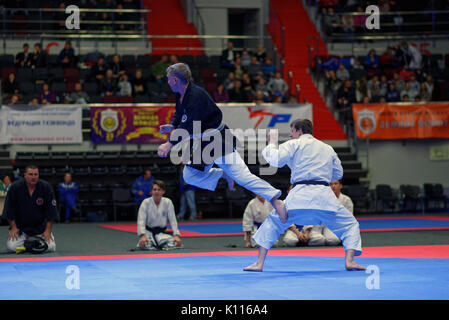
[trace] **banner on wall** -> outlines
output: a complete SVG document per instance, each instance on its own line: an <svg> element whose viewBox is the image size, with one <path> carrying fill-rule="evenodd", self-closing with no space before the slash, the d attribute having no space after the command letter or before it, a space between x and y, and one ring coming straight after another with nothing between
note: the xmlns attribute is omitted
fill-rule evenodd
<svg viewBox="0 0 449 320"><path fill-rule="evenodd" d="M353 104L353 115L356 133L357 137L363 139L377 139L381 140L402 139L446 138L449 138L449 103L429 103L425 104Z"/></svg>
<svg viewBox="0 0 449 320"><path fill-rule="evenodd" d="M159 126L170 123L173 117L175 111L174 107L91 107L91 138L94 143L159 143L167 141L168 135L159 133ZM290 122L295 119L300 118L306 118L312 120L312 104L296 105L287 107L284 105L279 104L256 106L240 105L219 105L223 113L223 122L228 125L231 129L278 129L280 139L287 139L290 132Z"/></svg>
<svg viewBox="0 0 449 320"><path fill-rule="evenodd" d="M82 143L82 107L73 105L42 105L40 106L2 106L0 110L0 144L77 144Z"/></svg>

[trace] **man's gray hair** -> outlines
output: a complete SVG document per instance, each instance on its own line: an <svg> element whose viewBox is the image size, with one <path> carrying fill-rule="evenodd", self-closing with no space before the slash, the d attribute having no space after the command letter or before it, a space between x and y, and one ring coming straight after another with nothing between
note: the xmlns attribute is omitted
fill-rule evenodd
<svg viewBox="0 0 449 320"><path fill-rule="evenodd" d="M170 66L166 69L166 73L176 77L185 83L191 82L193 80L191 71L188 65L184 63L177 63Z"/></svg>

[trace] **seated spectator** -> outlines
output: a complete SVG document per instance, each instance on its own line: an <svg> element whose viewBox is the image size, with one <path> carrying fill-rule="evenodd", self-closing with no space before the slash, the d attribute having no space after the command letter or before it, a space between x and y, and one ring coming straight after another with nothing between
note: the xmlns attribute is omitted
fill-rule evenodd
<svg viewBox="0 0 449 320"><path fill-rule="evenodd" d="M114 17L113 17L115 21L128 21L130 20L129 15L129 13L124 12L123 9L124 8L122 3L118 3L116 9L119 10L118 12L114 13ZM121 32L125 31L130 30L133 28L132 25L121 23L119 24L115 24L114 27L117 31L121 31Z"/></svg>
<svg viewBox="0 0 449 320"><path fill-rule="evenodd" d="M153 196L142 201L138 211L138 215L137 224L139 240L137 247L143 250L166 250L178 248L182 246L182 242L180 237L180 233L178 229L173 202L169 199L162 196L165 194L165 183L160 180L155 180L152 185L153 192ZM173 232L173 236L164 232L169 224Z"/></svg>
<svg viewBox="0 0 449 320"><path fill-rule="evenodd" d="M416 75L414 74L412 74L410 78L409 85L410 83L410 89L415 91L418 92L420 91L420 81L419 83L416 79Z"/></svg>
<svg viewBox="0 0 449 320"><path fill-rule="evenodd" d="M266 81L263 77L260 77L256 86L255 89L256 93L257 91L261 91L266 98L270 98L271 95L270 91L267 86ZM270 100L272 99L268 99Z"/></svg>
<svg viewBox="0 0 449 320"><path fill-rule="evenodd" d="M241 63L242 67L246 70L248 70L249 65L251 64L251 57L247 49L244 49L240 57L241 59Z"/></svg>
<svg viewBox="0 0 449 320"><path fill-rule="evenodd" d="M380 56L379 61L381 67L386 68L391 68L389 69L397 68L398 66L398 64L395 58L393 53L393 49L390 47L388 47L386 51Z"/></svg>
<svg viewBox="0 0 449 320"><path fill-rule="evenodd" d="M365 66L368 68L377 68L379 65L379 57L374 49L371 49L365 59Z"/></svg>
<svg viewBox="0 0 449 320"><path fill-rule="evenodd" d="M255 51L254 55L259 63L260 64L264 63L265 59L265 58L267 55L264 48L261 44L258 44L256 47L256 53Z"/></svg>
<svg viewBox="0 0 449 320"><path fill-rule="evenodd" d="M336 72L336 77L341 81L349 80L350 79L350 75L348 70L346 69L344 64L340 62L338 70Z"/></svg>
<svg viewBox="0 0 449 320"><path fill-rule="evenodd" d="M367 17L365 14L361 14L361 13L365 13L364 9L360 6L357 6L356 12L360 14L361 15L355 15L353 19L354 21L354 28L356 33L360 33L365 31L366 21Z"/></svg>
<svg viewBox="0 0 449 320"><path fill-rule="evenodd" d="M133 184L132 188L132 192L134 196L134 202L139 203L140 203L145 199L152 196L152 186L153 182L155 179L152 175L150 169L145 169L144 174L138 177Z"/></svg>
<svg viewBox="0 0 449 320"><path fill-rule="evenodd" d="M31 67L31 61L32 53L29 52L29 47L28 43L25 43L23 46L23 52L21 52L16 55L15 62L15 67L18 68L26 68Z"/></svg>
<svg viewBox="0 0 449 320"><path fill-rule="evenodd" d="M431 97L432 97L434 89L434 82L432 77L429 73L426 77L426 81L424 83L430 96Z"/></svg>
<svg viewBox="0 0 449 320"><path fill-rule="evenodd" d="M396 72L394 73L393 74L393 79L391 81L395 86L396 90L401 91L405 88L405 83L401 78L399 75L400 74Z"/></svg>
<svg viewBox="0 0 449 320"><path fill-rule="evenodd" d="M247 68L248 72L249 73L251 78L255 78L261 70L261 66L258 60L257 61L257 56L252 56L251 59L250 63Z"/></svg>
<svg viewBox="0 0 449 320"><path fill-rule="evenodd" d="M389 83L388 79L386 75L381 75L380 82L380 95L385 97L388 91Z"/></svg>
<svg viewBox="0 0 449 320"><path fill-rule="evenodd" d="M84 91L83 90L82 85L79 81L78 83L76 83L74 87L74 91L69 95L69 102L77 104L85 104L89 103L89 98L88 94Z"/></svg>
<svg viewBox="0 0 449 320"><path fill-rule="evenodd" d="M8 106L19 105L21 104L21 99L19 95L15 94L11 96L6 102L6 103Z"/></svg>
<svg viewBox="0 0 449 320"><path fill-rule="evenodd" d="M179 63L179 57L175 54L171 54L169 58L169 64L172 65L178 63Z"/></svg>
<svg viewBox="0 0 449 320"><path fill-rule="evenodd" d="M39 42L34 45L34 51L30 59L32 68L47 68L47 56L46 52L42 50L42 46Z"/></svg>
<svg viewBox="0 0 449 320"><path fill-rule="evenodd" d="M65 213L63 217L62 221L66 222L70 222L72 214L76 209L77 203L78 192L79 188L78 189L78 184L72 181L72 176L70 172L66 172L63 179L64 181L58 185L59 195L59 203L63 206Z"/></svg>
<svg viewBox="0 0 449 320"><path fill-rule="evenodd" d="M271 102L271 98L267 91L266 94L261 90L256 90L254 99L257 105L258 104L266 102Z"/></svg>
<svg viewBox="0 0 449 320"><path fill-rule="evenodd" d="M234 65L231 67L232 73L233 71L237 79L242 79L243 75L246 71L246 69L244 69L241 63L241 58L237 56L234 62Z"/></svg>
<svg viewBox="0 0 449 320"><path fill-rule="evenodd" d="M253 98L255 93L253 89L252 81L248 73L244 73L242 77L242 84L243 88L247 95L250 100Z"/></svg>
<svg viewBox="0 0 449 320"><path fill-rule="evenodd" d="M261 69L265 78L268 80L269 78L274 77L275 74L277 70L276 66L272 63L272 61L271 57L267 56L266 56L265 60L261 67Z"/></svg>
<svg viewBox="0 0 449 320"><path fill-rule="evenodd" d="M132 88L131 84L128 80L128 76L125 74L123 74L120 78L120 80L117 86L118 86L118 94L121 96L131 96L132 94Z"/></svg>
<svg viewBox="0 0 449 320"><path fill-rule="evenodd" d="M155 78L157 82L161 83L166 81L166 70L169 65L169 58L167 54L163 54L158 62L157 62L153 65L152 66L152 74Z"/></svg>
<svg viewBox="0 0 449 320"><path fill-rule="evenodd" d="M234 48L233 42L228 40L226 49L223 50L221 55L220 62L221 67L227 69L231 69L233 68L235 59L236 59L237 53Z"/></svg>
<svg viewBox="0 0 449 320"><path fill-rule="evenodd" d="M276 72L275 77L270 79L267 85L267 89L270 91L272 95L279 95L284 98L289 87L288 85L282 77L282 75L280 71Z"/></svg>
<svg viewBox="0 0 449 320"><path fill-rule="evenodd" d="M416 95L418 96L415 96L414 102L422 102L422 100L420 96L421 95Z"/></svg>
<svg viewBox="0 0 449 320"><path fill-rule="evenodd" d="M279 95L281 94L276 93L272 95L273 99L273 103L283 103L283 96Z"/></svg>
<svg viewBox="0 0 449 320"><path fill-rule="evenodd" d="M358 59L354 59L353 62L353 67L351 71L350 70L351 79L355 80L359 80L360 79L366 75L366 72L363 66Z"/></svg>
<svg viewBox="0 0 449 320"><path fill-rule="evenodd" d="M405 66L412 70L418 69L422 67L422 56L418 49L411 45L410 45L405 41L404 40L401 44L401 49L406 57L406 62Z"/></svg>
<svg viewBox="0 0 449 320"><path fill-rule="evenodd" d="M48 83L44 83L42 86L42 91L38 94L38 98L39 104L50 104L55 103L57 102L57 98L55 93L51 91L50 90Z"/></svg>
<svg viewBox="0 0 449 320"><path fill-rule="evenodd" d="M347 14L344 14L341 20L343 32L344 32L348 39L349 40L351 40L355 31L354 21L352 16Z"/></svg>
<svg viewBox="0 0 449 320"><path fill-rule="evenodd" d="M343 110L353 103L357 102L356 101L355 91L350 80L347 80L343 82L343 86L338 90L337 95L337 109L339 110Z"/></svg>
<svg viewBox="0 0 449 320"><path fill-rule="evenodd" d="M105 76L102 81L102 85L101 90L102 94L106 96L112 95L116 95L115 94L117 90L117 80L114 78L112 69L108 69L106 72Z"/></svg>
<svg viewBox="0 0 449 320"><path fill-rule="evenodd" d="M8 79L5 80L2 85L3 92L7 95L10 95L19 94L18 82L17 82L15 73L12 72L8 74Z"/></svg>
<svg viewBox="0 0 449 320"><path fill-rule="evenodd" d="M385 97L387 102L399 102L401 101L399 92L396 88L394 84L395 83L390 83L389 86L387 93Z"/></svg>
<svg viewBox="0 0 449 320"><path fill-rule="evenodd" d="M225 102L223 103L229 102L229 95L225 88L223 83L219 83L221 84L218 84L216 89L214 92L214 98L215 102Z"/></svg>
<svg viewBox="0 0 449 320"><path fill-rule="evenodd" d="M429 91L426 85L426 83L421 83L421 88L419 94L421 101L425 101L428 102L432 100L432 96Z"/></svg>
<svg viewBox="0 0 449 320"><path fill-rule="evenodd" d="M226 90L229 92L229 90L233 89L235 84L236 79L235 78L235 74L233 72L229 72L226 79L224 81L224 85Z"/></svg>
<svg viewBox="0 0 449 320"><path fill-rule="evenodd" d="M410 99L408 95L406 94L401 97L402 102L410 102Z"/></svg>
<svg viewBox="0 0 449 320"><path fill-rule="evenodd" d="M108 68L106 63L105 62L104 58L100 56L98 59L96 64L92 66L91 71L91 78L95 79L97 82L97 83L101 84L105 76L106 72L106 71Z"/></svg>
<svg viewBox="0 0 449 320"><path fill-rule="evenodd" d="M292 104L297 104L298 102L298 98L294 95L290 95L288 99L287 103Z"/></svg>
<svg viewBox="0 0 449 320"><path fill-rule="evenodd" d="M330 89L331 89L333 93L336 93L339 89L341 86L342 81L341 81L337 78L335 73L334 70L329 70L324 72L327 80L327 84Z"/></svg>
<svg viewBox="0 0 449 320"><path fill-rule="evenodd" d="M28 104L30 106L35 106L39 105L39 103L38 98L35 97L31 99Z"/></svg>
<svg viewBox="0 0 449 320"><path fill-rule="evenodd" d="M137 69L135 75L135 76L131 83L132 83L132 87L133 93L134 96L139 95L143 95L147 93L147 91L146 82L143 77L142 72L140 69Z"/></svg>
<svg viewBox="0 0 449 320"><path fill-rule="evenodd" d="M109 67L113 72L113 77L117 79L117 80L122 77L125 73L125 68L123 64L120 60L120 58L118 54L113 55L113 59L111 64Z"/></svg>
<svg viewBox="0 0 449 320"><path fill-rule="evenodd" d="M368 94L371 100L374 102L378 101L382 95L381 92L381 85L377 75L374 75L370 80L369 79L367 84L368 88Z"/></svg>
<svg viewBox="0 0 449 320"><path fill-rule="evenodd" d="M361 79L355 81L356 86L355 90L356 96L356 101L358 102L362 101L365 97L368 97L368 83L366 77L362 77Z"/></svg>
<svg viewBox="0 0 449 320"><path fill-rule="evenodd" d="M103 12L102 14L101 12L100 18L99 20L101 21L100 26L101 26L100 29L102 31L109 32L113 32L114 30L114 26L117 26L113 24L112 23L112 17L107 12Z"/></svg>
<svg viewBox="0 0 449 320"><path fill-rule="evenodd" d="M243 221L242 223L243 227L243 231L245 234L244 238L245 242L245 247L250 248L258 245L250 238L255 234L262 223L264 222L268 215L273 209L270 203L260 196L255 193L256 197L249 202L245 209L243 216Z"/></svg>
<svg viewBox="0 0 449 320"><path fill-rule="evenodd" d="M413 72L414 71L412 71L406 67L405 67L400 71L399 75L401 79L405 82L409 81Z"/></svg>
<svg viewBox="0 0 449 320"><path fill-rule="evenodd" d="M64 47L60 52L58 56L58 62L63 68L67 68L74 67L75 65L75 52L70 41L66 41Z"/></svg>
<svg viewBox="0 0 449 320"><path fill-rule="evenodd" d="M427 77L427 73L423 72L423 70L421 69L416 69L415 71L414 69L413 75L415 75L415 78L419 83L424 82L426 81Z"/></svg>
<svg viewBox="0 0 449 320"><path fill-rule="evenodd" d="M341 21L339 16L335 14L334 9L333 7L328 7L327 9L327 13L323 16L324 22L324 27L326 35L330 36L331 35L335 32L339 32L340 30Z"/></svg>
<svg viewBox="0 0 449 320"><path fill-rule="evenodd" d="M228 91L229 95L230 102L247 102L250 100L249 99L245 91L242 86L242 81L238 79L237 79L233 88Z"/></svg>
<svg viewBox="0 0 449 320"><path fill-rule="evenodd" d="M418 94L419 92L413 89L411 89L410 84L410 82L407 82L406 81L404 90L401 91L401 100L404 101L404 96L407 96L409 99L414 100L414 99Z"/></svg>

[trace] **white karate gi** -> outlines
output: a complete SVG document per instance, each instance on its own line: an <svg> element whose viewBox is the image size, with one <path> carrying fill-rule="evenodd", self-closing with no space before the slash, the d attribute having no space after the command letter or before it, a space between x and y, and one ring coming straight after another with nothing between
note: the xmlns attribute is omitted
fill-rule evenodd
<svg viewBox="0 0 449 320"><path fill-rule="evenodd" d="M302 232L305 233L307 229L311 229L309 234L308 241L307 245L312 246L336 246L341 244L341 240L331 231L323 224L319 225L307 225L302 227ZM286 230L283 240L287 246L296 246L299 240L296 234L290 230ZM337 199L352 215L353 213L353 203L351 199L347 196L341 193Z"/></svg>
<svg viewBox="0 0 449 320"><path fill-rule="evenodd" d="M156 205L152 197L144 200L141 204L138 212L137 233L140 237L144 233L149 241L145 249L148 250L154 250L158 248L158 246L163 249L171 249L177 247L172 237L180 234L178 228L173 203L169 198L162 197L158 207ZM154 234L146 229L146 226L153 228L157 227L162 228L166 227L170 223L171 228L173 231L173 236L163 233ZM137 243L137 247L139 247L139 243Z"/></svg>
<svg viewBox="0 0 449 320"><path fill-rule="evenodd" d="M259 225L263 223L268 215L273 209L272 205L267 201L262 202L256 197L249 202L244 212L243 217L243 221L242 223L244 232L251 232L251 235L254 235L257 230ZM251 238L251 246L255 246L256 244ZM246 239L246 234L244 235L245 239Z"/></svg>
<svg viewBox="0 0 449 320"><path fill-rule="evenodd" d="M272 211L253 237L254 241L266 249L270 249L279 236L292 224L305 225L326 225L342 242L345 250L354 249L354 256L361 255L361 241L359 225L355 218L338 200L330 187L322 185L311 185L299 184L292 189L284 201L288 214L288 219L286 223L282 223L275 211ZM299 138L290 140L280 145L278 150L271 142L262 152L265 160L273 166L278 167L289 166L291 170L291 183L293 184L298 181L311 180L328 182L342 179L343 171L340 160L332 147L316 139L311 134L302 134Z"/></svg>

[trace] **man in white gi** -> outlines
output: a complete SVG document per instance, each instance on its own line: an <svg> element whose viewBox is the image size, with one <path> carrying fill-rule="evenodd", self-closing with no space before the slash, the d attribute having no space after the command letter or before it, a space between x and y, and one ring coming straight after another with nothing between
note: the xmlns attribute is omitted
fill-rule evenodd
<svg viewBox="0 0 449 320"><path fill-rule="evenodd" d="M160 180L153 181L152 197L145 199L141 204L139 208L137 226L137 232L139 236L139 240L137 247L143 250L159 250L157 249L168 250L183 246L180 238L180 234L178 228L173 204L170 199L163 197L165 190L165 183ZM169 235L164 232L168 223L169 223L173 232L173 236Z"/></svg>
<svg viewBox="0 0 449 320"><path fill-rule="evenodd" d="M245 246L248 248L257 246L255 242L251 240L251 238L269 214L273 209L270 203L260 196L256 194L256 197L249 202L244 212L243 219L243 230L245 233Z"/></svg>
<svg viewBox="0 0 449 320"><path fill-rule="evenodd" d="M302 230L298 230L297 226L291 226L286 232L283 239L284 243L288 246L296 246L299 244L313 246L337 246L341 244L341 240L323 224L313 226L311 225L303 226ZM340 203L353 215L353 202L349 197L341 193L342 184L340 180L335 180L330 183L330 186Z"/></svg>
<svg viewBox="0 0 449 320"><path fill-rule="evenodd" d="M343 171L341 162L332 147L312 137L313 129L311 121L306 119L298 119L291 123L290 140L276 147L278 137L276 130L270 130L268 146L261 153L269 164L276 167L282 167L287 164L291 170L291 182L293 187L284 201L287 212L286 219L271 212L253 237L254 241L259 245L259 254L255 263L243 269L245 271L262 271L267 253L279 236L292 224L303 225L319 225L323 223L342 240L345 252L345 266L347 270L364 270L367 269L354 261L354 257L361 254L361 241L359 225L355 218L338 200L329 186L330 181L342 179Z"/></svg>

